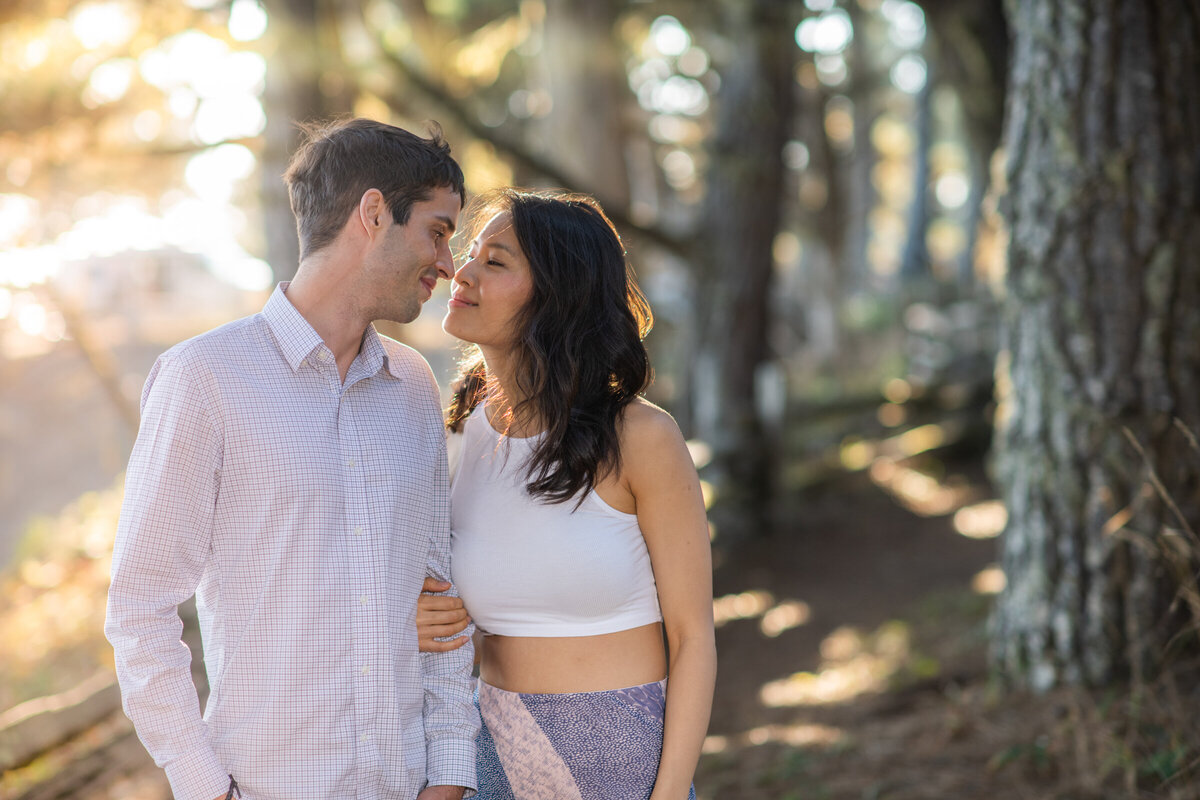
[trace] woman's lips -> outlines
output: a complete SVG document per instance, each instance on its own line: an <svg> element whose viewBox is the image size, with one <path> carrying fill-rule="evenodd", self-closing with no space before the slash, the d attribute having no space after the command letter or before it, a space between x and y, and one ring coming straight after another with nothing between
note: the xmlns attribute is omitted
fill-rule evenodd
<svg viewBox="0 0 1200 800"><path fill-rule="evenodd" d="M468 308L473 307L477 304L468 301L456 295L452 295L447 305L452 308Z"/></svg>

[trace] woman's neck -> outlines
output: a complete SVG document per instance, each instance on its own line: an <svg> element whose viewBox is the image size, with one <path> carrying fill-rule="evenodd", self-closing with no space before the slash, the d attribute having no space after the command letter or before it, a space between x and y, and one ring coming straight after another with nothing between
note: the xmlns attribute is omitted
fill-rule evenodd
<svg viewBox="0 0 1200 800"><path fill-rule="evenodd" d="M520 389L516 376L516 359L506 352L498 352L487 349L483 353L488 379L487 414L493 427L516 437L528 437L541 432L544 426L527 404L522 407L526 397Z"/></svg>

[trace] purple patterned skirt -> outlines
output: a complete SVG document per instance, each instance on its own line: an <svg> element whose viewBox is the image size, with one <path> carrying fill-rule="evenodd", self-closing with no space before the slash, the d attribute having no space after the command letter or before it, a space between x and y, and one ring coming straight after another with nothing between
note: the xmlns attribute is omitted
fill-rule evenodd
<svg viewBox="0 0 1200 800"><path fill-rule="evenodd" d="M477 747L478 800L635 800L649 797L654 786L662 748L666 680L618 690L580 693L546 694L508 692L479 681L477 697L483 724ZM695 799L694 788L688 797Z"/></svg>

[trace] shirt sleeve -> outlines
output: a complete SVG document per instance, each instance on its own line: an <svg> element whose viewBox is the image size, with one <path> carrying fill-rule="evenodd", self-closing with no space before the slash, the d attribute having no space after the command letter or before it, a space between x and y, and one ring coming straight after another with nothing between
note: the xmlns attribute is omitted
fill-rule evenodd
<svg viewBox="0 0 1200 800"><path fill-rule="evenodd" d="M115 542L105 632L114 649L116 670L125 710L147 750L166 773L176 800L211 800L226 793L230 781L205 735L196 688L190 676L191 652L181 640L182 626L177 606L194 594L210 554L214 508L219 488L223 445L210 400L179 357L161 356L149 375L143 394L141 423L126 474L125 494Z"/></svg>
<svg viewBox="0 0 1200 800"><path fill-rule="evenodd" d="M465 798L473 796L477 787L475 766L476 738L480 729L479 715L473 700L473 678L474 649L470 639L475 630L472 623L464 633L468 638L468 643L458 649L443 653L421 653L424 700L423 712L427 751L427 785L466 786ZM441 581L451 582L449 521L447 513L444 525L437 526L431 535L426 574ZM439 461L437 480L445 485L447 478L446 458L442 457ZM445 594L458 596L457 588L452 586Z"/></svg>

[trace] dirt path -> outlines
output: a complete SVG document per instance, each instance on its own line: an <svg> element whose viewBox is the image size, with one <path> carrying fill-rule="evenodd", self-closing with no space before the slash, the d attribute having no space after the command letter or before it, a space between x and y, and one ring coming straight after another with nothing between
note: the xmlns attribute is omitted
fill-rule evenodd
<svg viewBox="0 0 1200 800"><path fill-rule="evenodd" d="M915 794L890 791L888 761L912 749L912 737L921 735L920 707L930 706L935 717L943 714L942 690L947 682L976 680L983 674L982 643L963 649L961 627L977 625L987 601L969 591L972 578L996 559L996 541L969 539L955 532L949 516L923 517L906 510L863 475L848 476L796 502L783 517L779 532L773 538L740 545L715 569L719 624L722 597L750 593L744 610L771 607L718 627L719 677L709 739L697 781L701 798L732 800L743 798L893 798L989 797L983 794L944 794L936 780L925 779ZM939 625L952 618L956 632L945 653L937 645ZM793 608L781 621L803 622L777 634L770 608ZM978 499L989 493L976 464L967 464Z"/></svg>

